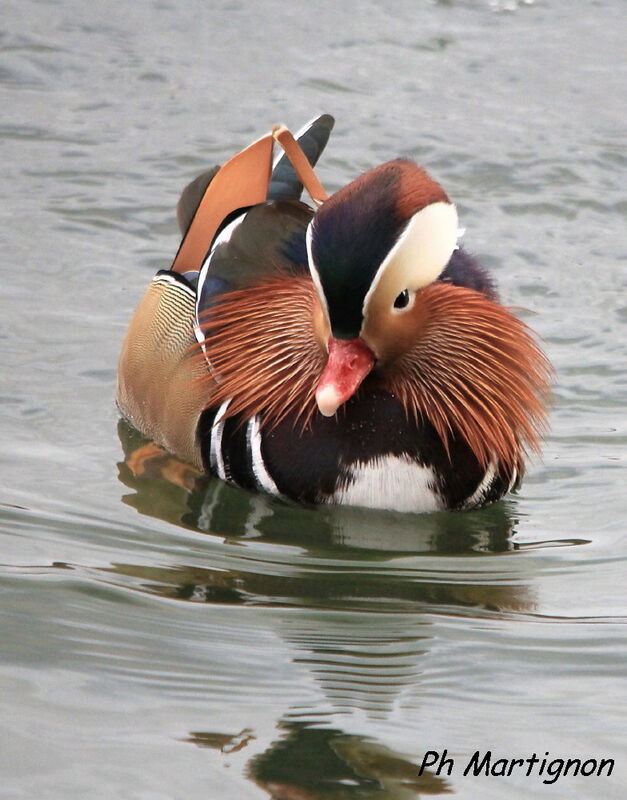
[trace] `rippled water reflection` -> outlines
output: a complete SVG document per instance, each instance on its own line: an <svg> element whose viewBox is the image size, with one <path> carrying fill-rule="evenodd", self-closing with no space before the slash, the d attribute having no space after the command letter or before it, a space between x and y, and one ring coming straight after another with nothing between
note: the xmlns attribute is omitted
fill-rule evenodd
<svg viewBox="0 0 627 800"><path fill-rule="evenodd" d="M244 0L180 6L152 0L91 6L27 1L6 6L0 60L4 281L2 296L0 382L2 473L0 495L1 687L0 796L15 798L166 798L401 799L450 793L462 797L623 797L627 778L625 662L625 433L624 124L621 77L623 8L619 0L588 4L454 0L395 4L253 4ZM153 271L167 263L177 246L174 206L180 189L194 174L233 153L280 119L296 127L319 110L334 113L338 122L321 168L322 181L332 190L375 163L403 154L423 162L458 203L467 246L493 270L504 298L539 332L557 372L551 430L542 461L532 464L520 495L470 514L401 515L352 509L303 509L205 479L164 454L146 460L143 440L118 421L113 402L116 357L130 313ZM446 749L460 766L478 749L509 757L615 758L612 777L563 777L549 787L540 776L475 777L418 770L425 751Z"/></svg>

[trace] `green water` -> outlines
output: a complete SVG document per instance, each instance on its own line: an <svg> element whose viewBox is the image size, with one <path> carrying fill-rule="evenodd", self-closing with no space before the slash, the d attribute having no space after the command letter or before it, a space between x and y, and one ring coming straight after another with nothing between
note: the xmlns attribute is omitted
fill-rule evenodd
<svg viewBox="0 0 627 800"><path fill-rule="evenodd" d="M247 798L396 800L449 793L461 798L624 797L627 765L625 446L625 196L624 5L618 0L582 4L483 0L381 3L130 2L100 5L7 0L3 6L0 61L3 289L0 295L0 727L0 797L83 799ZM551 432L520 493L478 513L413 516L351 509L301 509L204 479L184 488L156 471L134 476L125 459L138 441L118 419L113 400L117 354L130 314L153 272L169 263L178 243L174 209L179 191L197 172L226 158L280 120L295 128L321 110L335 114L337 124L319 173L331 191L368 167L402 154L423 162L458 205L466 246L491 268L506 301L537 330L556 369ZM507 777L462 775L473 752L491 749L495 758L613 758L613 775L561 777L550 786L537 771ZM454 768L418 770L426 752L446 750Z"/></svg>

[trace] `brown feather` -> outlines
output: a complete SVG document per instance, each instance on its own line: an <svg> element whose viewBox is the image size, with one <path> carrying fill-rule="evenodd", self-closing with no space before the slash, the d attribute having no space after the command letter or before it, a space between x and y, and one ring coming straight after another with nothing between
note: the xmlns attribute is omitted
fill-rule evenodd
<svg viewBox="0 0 627 800"><path fill-rule="evenodd" d="M382 381L387 390L397 395L408 413L429 419L446 447L451 430L465 440L480 463L486 467L495 457L504 466L521 470L525 451L539 451L540 437L546 426L546 406L552 370L528 327L508 310L475 291L437 281L419 292L415 302L415 314L420 320L420 330L413 346L391 361L382 374Z"/></svg>
<svg viewBox="0 0 627 800"><path fill-rule="evenodd" d="M405 221L426 206L436 202L451 202L441 186L429 176L425 170L414 163L409 161L398 160L394 162L400 166L400 175L397 187L396 208L399 218Z"/></svg>
<svg viewBox="0 0 627 800"><path fill-rule="evenodd" d="M322 312L316 291L310 278L278 275L256 286L227 293L199 321L205 337L205 350L217 382L212 377L209 404L214 407L231 398L225 417L242 414L245 419L263 411L263 423L277 424L289 414L295 416L295 421L307 424L316 409L314 395L326 358L323 345L316 333L316 318L322 319Z"/></svg>
<svg viewBox="0 0 627 800"><path fill-rule="evenodd" d="M397 353L381 361L362 385L375 384L399 398L409 416L430 421L448 452L450 436L462 437L484 468L495 459L508 470L522 469L524 452L539 450L540 435L546 424L546 400L552 370L527 326L506 309L476 291L438 282L420 291L405 323L412 330L397 338ZM232 397L225 417L242 414L244 419L262 412L262 424L273 425L292 415L296 423L307 424L316 412L314 393L326 361L322 314L316 290L309 278L279 275L258 285L224 294L201 322L212 373L205 378L210 389L209 405L215 407ZM412 342L399 348L400 341Z"/></svg>

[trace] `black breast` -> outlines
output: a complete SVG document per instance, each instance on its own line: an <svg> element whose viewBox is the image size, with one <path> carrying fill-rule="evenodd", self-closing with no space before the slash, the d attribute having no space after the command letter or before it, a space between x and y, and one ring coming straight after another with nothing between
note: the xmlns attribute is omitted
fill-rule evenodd
<svg viewBox="0 0 627 800"><path fill-rule="evenodd" d="M486 473L464 442L454 439L449 442L450 459L430 422L408 418L400 404L392 395L374 388L363 387L338 412L335 417L328 418L316 413L310 425L305 429L288 418L274 427L262 427L261 453L265 468L281 494L300 502L315 503L324 502L344 484L352 466L366 463L388 456L404 457L422 466L430 467L435 475L435 489L446 507L452 509L463 507L466 500L473 495ZM245 449L246 422L234 419L225 426L220 445L227 479L245 488L259 488L250 454ZM509 476L496 474L487 489L481 504L497 499L508 490ZM206 412L207 419L199 428L204 459L207 469L211 472L210 451L210 412Z"/></svg>

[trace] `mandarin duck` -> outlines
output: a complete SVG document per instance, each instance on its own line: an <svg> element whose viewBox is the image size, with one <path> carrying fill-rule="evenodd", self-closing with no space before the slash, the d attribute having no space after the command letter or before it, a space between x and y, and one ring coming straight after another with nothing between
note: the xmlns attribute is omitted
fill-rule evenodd
<svg viewBox="0 0 627 800"><path fill-rule="evenodd" d="M172 267L156 273L131 321L119 360L117 402L122 415L140 432L192 466L244 488L307 503L336 503L413 512L478 509L520 485L527 453L537 449L545 420L550 367L528 327L499 302L494 283L484 268L458 244L457 210L440 185L411 160L397 159L374 167L328 197L313 170L333 127L333 118L323 114L293 136L280 125L220 167L203 173L184 190L177 208L183 239ZM311 198L311 206L300 200L304 186ZM273 163L273 147L277 141L283 149Z"/></svg>

